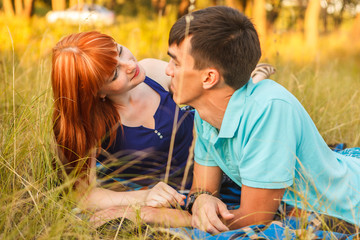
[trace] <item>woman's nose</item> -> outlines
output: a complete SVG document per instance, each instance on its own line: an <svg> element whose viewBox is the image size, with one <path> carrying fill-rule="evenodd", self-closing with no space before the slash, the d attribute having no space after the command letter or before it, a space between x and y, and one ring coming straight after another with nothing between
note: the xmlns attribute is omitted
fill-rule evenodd
<svg viewBox="0 0 360 240"><path fill-rule="evenodd" d="M137 65L135 61L133 60L129 60L124 63L124 64L126 68L126 71L128 74L133 72Z"/></svg>

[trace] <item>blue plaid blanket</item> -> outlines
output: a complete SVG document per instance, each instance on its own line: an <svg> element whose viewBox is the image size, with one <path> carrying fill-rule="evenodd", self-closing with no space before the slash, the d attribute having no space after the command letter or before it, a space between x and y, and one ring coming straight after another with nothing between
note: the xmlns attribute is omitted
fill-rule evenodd
<svg viewBox="0 0 360 240"><path fill-rule="evenodd" d="M194 240L198 239L211 240L221 240L225 239L238 240L262 239L271 240L284 239L288 240L297 239L324 239L328 240L339 239L349 240L356 239L360 239L360 233L350 235L341 233L327 231L317 230L317 222L315 218L311 219L311 216L306 228L300 226L304 225L303 220L300 224L300 219L289 217L281 221L274 221L270 224L266 226L264 225L255 225L221 233L216 235L212 235L199 229L189 228L171 228L169 232L185 240L191 239Z"/></svg>

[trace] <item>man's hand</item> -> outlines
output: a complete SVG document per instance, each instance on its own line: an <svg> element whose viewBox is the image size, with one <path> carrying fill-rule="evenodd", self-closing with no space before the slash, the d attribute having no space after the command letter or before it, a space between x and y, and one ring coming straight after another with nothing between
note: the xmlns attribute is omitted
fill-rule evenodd
<svg viewBox="0 0 360 240"><path fill-rule="evenodd" d="M216 234L224 231L228 231L229 229L221 220L230 220L235 216L229 212L227 208L225 203L224 203L219 199L213 196L205 194L201 194L203 195L198 196L192 208L192 214L193 212L192 221L192 226L201 230L208 232L212 234Z"/></svg>
<svg viewBox="0 0 360 240"><path fill-rule="evenodd" d="M156 207L175 207L179 205L181 205L181 206L185 204L184 200L186 196L179 193L174 189L165 183L161 182L157 183L152 189L150 189L147 196L146 197L145 202L145 206Z"/></svg>

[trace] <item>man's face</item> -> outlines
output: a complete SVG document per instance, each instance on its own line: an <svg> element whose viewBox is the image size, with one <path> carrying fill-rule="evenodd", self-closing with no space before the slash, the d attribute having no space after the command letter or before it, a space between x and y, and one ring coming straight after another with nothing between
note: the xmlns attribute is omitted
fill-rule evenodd
<svg viewBox="0 0 360 240"><path fill-rule="evenodd" d="M203 71L194 69L194 61L193 57L189 54L191 47L190 38L186 38L183 42L178 45L174 44L169 46L168 53L171 58L166 69L166 74L171 77L171 90L173 94L174 101L178 104L183 104L190 105L194 107L193 103L196 103L196 100L202 95L203 89L201 77Z"/></svg>

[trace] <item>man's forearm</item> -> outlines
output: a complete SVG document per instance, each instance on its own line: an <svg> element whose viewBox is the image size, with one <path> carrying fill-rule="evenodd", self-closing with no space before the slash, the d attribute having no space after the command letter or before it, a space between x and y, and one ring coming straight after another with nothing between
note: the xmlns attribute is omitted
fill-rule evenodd
<svg viewBox="0 0 360 240"><path fill-rule="evenodd" d="M273 212L263 212L265 211L251 212L247 211L244 209L239 208L239 209L229 211L236 216L233 219L225 221L224 221L226 226L227 225L231 230L236 229L238 229L247 226L259 224L267 224L273 220L275 213Z"/></svg>

